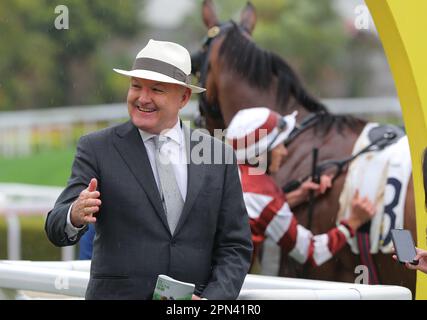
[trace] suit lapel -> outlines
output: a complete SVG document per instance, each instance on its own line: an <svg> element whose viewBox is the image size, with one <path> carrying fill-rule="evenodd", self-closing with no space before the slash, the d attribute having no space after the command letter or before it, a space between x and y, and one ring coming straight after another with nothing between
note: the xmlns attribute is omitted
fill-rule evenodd
<svg viewBox="0 0 427 320"><path fill-rule="evenodd" d="M187 191L186 198L182 213L174 234L177 234L188 217L191 211L191 209L204 183L205 169L205 164L196 164L192 161L191 156L191 152L198 141L191 141L191 134L192 130L184 125L182 125L184 133L186 147L187 157L187 180Z"/></svg>
<svg viewBox="0 0 427 320"><path fill-rule="evenodd" d="M129 121L123 125L116 128L116 134L113 139L113 143L115 147L120 154L122 158L136 178L139 184L143 189L147 195L149 200L165 226L169 231L166 215L161 204L161 200L146 150L146 149L137 128Z"/></svg>

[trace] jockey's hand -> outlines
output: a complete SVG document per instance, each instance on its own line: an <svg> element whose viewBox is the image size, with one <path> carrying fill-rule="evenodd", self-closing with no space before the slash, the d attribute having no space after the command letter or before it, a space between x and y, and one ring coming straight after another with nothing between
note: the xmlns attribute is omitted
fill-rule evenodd
<svg viewBox="0 0 427 320"><path fill-rule="evenodd" d="M418 261L418 264L415 265L410 263L405 263L405 265L408 269L415 270L419 270L425 273L427 273L427 250L424 250L416 247L416 250L417 254L414 259L414 261ZM393 255L393 259L397 261L398 261L397 256L395 255Z"/></svg>
<svg viewBox="0 0 427 320"><path fill-rule="evenodd" d="M359 190L356 190L352 200L352 207L350 216L347 222L353 230L357 230L360 226L367 222L374 216L376 209L374 204L367 197L363 197L363 198L359 196Z"/></svg>
<svg viewBox="0 0 427 320"><path fill-rule="evenodd" d="M329 175L322 175L320 178L320 182L318 192L317 190L316 195L323 194L330 188L332 187L332 177Z"/></svg>
<svg viewBox="0 0 427 320"><path fill-rule="evenodd" d="M100 196L100 192L96 190L97 188L97 181L94 177L90 182L88 187L82 191L77 199L73 204L71 211L70 219L72 224L76 227L81 227L89 223L95 223L97 218L92 215L99 211L99 207L101 204Z"/></svg>
<svg viewBox="0 0 427 320"><path fill-rule="evenodd" d="M326 190L332 186L332 177L328 175L322 175L320 178L320 183L318 184L309 180L303 182L299 188L293 191L286 194L287 200L290 207L292 208L304 202L309 200L310 192L314 191L315 196L326 193Z"/></svg>

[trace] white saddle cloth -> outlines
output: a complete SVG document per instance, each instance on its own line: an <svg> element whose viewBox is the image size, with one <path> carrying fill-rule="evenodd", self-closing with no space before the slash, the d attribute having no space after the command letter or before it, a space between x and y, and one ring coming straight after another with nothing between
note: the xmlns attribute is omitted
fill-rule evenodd
<svg viewBox="0 0 427 320"><path fill-rule="evenodd" d="M380 250L384 253L391 253L392 245L390 230L396 228L403 228L404 208L408 183L411 175L412 169L409 146L407 136L404 136L395 143L380 151L368 152L359 156L350 164L344 187L339 199L340 207L338 215L338 220L349 216L351 208L351 201L356 189L359 189L361 196L366 196L375 203L377 211L371 222L370 235L370 241L371 245L370 252L374 254ZM368 131L379 125L376 123L368 123L355 144L353 151L354 155L360 150L369 145ZM359 253L356 237L354 237L348 241L354 253Z"/></svg>

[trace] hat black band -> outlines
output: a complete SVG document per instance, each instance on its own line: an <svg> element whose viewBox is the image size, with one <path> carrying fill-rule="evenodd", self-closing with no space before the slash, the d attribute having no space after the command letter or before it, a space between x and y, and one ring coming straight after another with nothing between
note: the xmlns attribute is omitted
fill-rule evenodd
<svg viewBox="0 0 427 320"><path fill-rule="evenodd" d="M191 75L187 75L180 69L168 63L158 60L150 58L137 58L134 63L132 68L133 70L138 69L146 70L155 72L160 73L187 84L191 84Z"/></svg>

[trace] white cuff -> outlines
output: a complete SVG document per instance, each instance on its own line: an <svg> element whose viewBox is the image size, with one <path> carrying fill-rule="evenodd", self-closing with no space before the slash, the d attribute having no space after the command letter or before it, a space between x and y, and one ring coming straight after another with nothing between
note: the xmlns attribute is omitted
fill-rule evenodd
<svg viewBox="0 0 427 320"><path fill-rule="evenodd" d="M337 228L338 228L339 231L344 234L344 235L348 242L352 237L350 232L346 226L340 223Z"/></svg>
<svg viewBox="0 0 427 320"><path fill-rule="evenodd" d="M72 204L71 204L67 214L67 223L65 228L65 232L67 236L70 241L74 241L76 239L78 232L82 230L85 226L79 227L81 228L76 227L72 224L70 216L71 216L71 211L74 203Z"/></svg>

